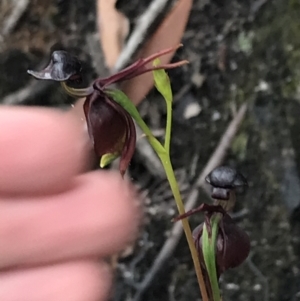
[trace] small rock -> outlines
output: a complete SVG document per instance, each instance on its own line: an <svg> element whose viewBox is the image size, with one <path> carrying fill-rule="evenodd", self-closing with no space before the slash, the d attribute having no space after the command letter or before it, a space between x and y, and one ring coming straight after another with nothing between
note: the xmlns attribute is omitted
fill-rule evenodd
<svg viewBox="0 0 300 301"><path fill-rule="evenodd" d="M266 81L262 80L260 80L258 84L255 88L255 92L263 92L268 91L270 87L269 88L269 84Z"/></svg>
<svg viewBox="0 0 300 301"><path fill-rule="evenodd" d="M256 284L253 286L253 290L256 291L261 291L262 287L261 284Z"/></svg>
<svg viewBox="0 0 300 301"><path fill-rule="evenodd" d="M234 283L228 283L227 282L226 287L227 290L231 290L238 291L240 288L240 286Z"/></svg>
<svg viewBox="0 0 300 301"><path fill-rule="evenodd" d="M185 109L184 113L184 117L185 119L189 119L195 117L199 115L202 109L200 105L198 103L194 102L189 104L188 104Z"/></svg>
<svg viewBox="0 0 300 301"><path fill-rule="evenodd" d="M211 118L213 120L211 121L216 121L221 119L221 115L220 112L216 111L214 111Z"/></svg>
<svg viewBox="0 0 300 301"><path fill-rule="evenodd" d="M203 84L205 80L205 76L201 75L203 74L198 73L194 73L192 76L191 80L194 85L198 88L200 88Z"/></svg>

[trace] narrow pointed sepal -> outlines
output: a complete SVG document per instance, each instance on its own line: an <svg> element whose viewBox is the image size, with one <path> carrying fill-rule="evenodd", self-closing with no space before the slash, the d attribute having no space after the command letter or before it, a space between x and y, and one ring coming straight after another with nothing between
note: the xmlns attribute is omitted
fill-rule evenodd
<svg viewBox="0 0 300 301"><path fill-rule="evenodd" d="M188 61L184 60L173 63L168 64L164 64L157 66L152 65L148 66L151 63L156 59L167 54L174 52L180 47L182 46L182 44L176 45L178 46L168 48L158 52L146 58L139 59L135 62L124 69L109 77L95 80L94 85L95 89L102 90L111 84L124 81L154 70L165 69L170 69L178 67L188 63Z"/></svg>

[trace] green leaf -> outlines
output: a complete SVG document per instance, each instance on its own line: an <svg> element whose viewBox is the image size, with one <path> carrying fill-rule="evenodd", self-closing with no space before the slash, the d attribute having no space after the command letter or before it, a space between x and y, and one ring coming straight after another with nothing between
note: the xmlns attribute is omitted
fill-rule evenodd
<svg viewBox="0 0 300 301"><path fill-rule="evenodd" d="M217 239L218 231L218 227L220 220L223 217L219 213L213 215L210 220L211 224L211 229L212 233L210 238L205 224L204 223L202 238L202 250L205 263L206 269L208 273L211 286L212 290L213 296L214 301L220 301L221 299L217 275L216 264L216 253L215 255Z"/></svg>
<svg viewBox="0 0 300 301"><path fill-rule="evenodd" d="M165 98L166 102L172 102L173 100L172 90L171 88L170 81L169 77L164 69L161 69L152 71L153 73L154 79L154 83L156 88L161 94L164 98ZM160 61L161 60L157 59L155 61L154 59L153 65L156 67L160 65Z"/></svg>
<svg viewBox="0 0 300 301"><path fill-rule="evenodd" d="M117 158L119 157L119 154L115 153L110 153L103 155L100 160L100 167L103 168L111 163Z"/></svg>

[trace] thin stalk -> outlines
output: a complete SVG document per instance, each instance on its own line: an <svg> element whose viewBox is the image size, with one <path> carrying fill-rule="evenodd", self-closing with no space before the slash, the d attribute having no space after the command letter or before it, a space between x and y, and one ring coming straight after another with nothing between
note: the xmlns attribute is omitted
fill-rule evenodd
<svg viewBox="0 0 300 301"><path fill-rule="evenodd" d="M167 100L167 120L165 140L164 146L154 137L151 131L141 117L138 111L134 105L122 91L118 90L105 89L106 94L110 96L126 110L135 120L138 125L145 134L149 142L159 157L165 170L170 186L180 214L184 214L185 212L184 206L171 162L170 157L170 141L171 137L172 109L172 95L168 102ZM195 269L203 301L209 301L205 284L197 252L192 235L192 233L187 219L182 219L182 223L194 264Z"/></svg>
<svg viewBox="0 0 300 301"><path fill-rule="evenodd" d="M185 210L176 178L174 172L171 161L170 156L170 143L171 139L172 119L173 94L169 78L165 70L158 70L153 72L155 85L156 89L160 92L166 102L167 112L166 128L165 139L164 145L165 153L157 153L161 161L168 179L176 204L180 215L185 214ZM190 251L194 265L195 270L203 301L209 301L209 300L203 275L201 268L197 250L196 249L189 223L187 219L185 217L181 220ZM157 66L161 63L157 59L153 64Z"/></svg>
<svg viewBox="0 0 300 301"><path fill-rule="evenodd" d="M165 140L164 147L167 153L169 154L170 152L170 142L171 138L172 120L172 102L168 102L167 100L166 104L167 108L167 114L166 129Z"/></svg>
<svg viewBox="0 0 300 301"><path fill-rule="evenodd" d="M61 81L61 86L62 86L66 93L72 97L78 98L79 97L85 97L89 95L94 91L93 87L84 88L76 89L78 88L73 88L67 85L67 83L63 81L62 83Z"/></svg>
<svg viewBox="0 0 300 301"><path fill-rule="evenodd" d="M179 214L185 214L185 209L177 182L172 165L170 157L170 144L171 138L172 118L173 95L172 91L169 78L164 69L160 70L153 71L154 80L156 89L158 90L163 97L166 103L167 111L166 129L164 147L165 152L161 153L157 152L165 171L179 212ZM184 218L185 219L181 219L183 228L189 247L194 265L195 270L197 277L203 301L209 301L205 284L204 279L201 268L197 251L194 242L188 220ZM156 59L153 63L154 66L160 66L160 61Z"/></svg>
<svg viewBox="0 0 300 301"><path fill-rule="evenodd" d="M195 270L203 301L209 301L204 281L203 274L201 269L198 254L194 242L188 220L185 218L181 220L190 251L194 265ZM176 203L180 215L185 213L184 203L183 204L180 192L174 172L170 159L169 154L158 154L164 168Z"/></svg>
<svg viewBox="0 0 300 301"><path fill-rule="evenodd" d="M170 149L171 123L173 119L167 116L166 134L166 140L170 144L166 145L165 141L165 147L163 147L157 139L153 135L151 131L145 123L141 118L135 118L136 121L141 128L144 132L149 142L153 148L156 152L161 161L167 176L177 207L180 214L184 214L185 210L184 206L173 168L171 163L169 149ZM197 251L194 242L188 220L185 218L181 220L192 258L194 265L195 270L203 301L209 301L203 275L200 264ZM171 115L172 111L168 110L166 115ZM168 145L168 151L165 149Z"/></svg>

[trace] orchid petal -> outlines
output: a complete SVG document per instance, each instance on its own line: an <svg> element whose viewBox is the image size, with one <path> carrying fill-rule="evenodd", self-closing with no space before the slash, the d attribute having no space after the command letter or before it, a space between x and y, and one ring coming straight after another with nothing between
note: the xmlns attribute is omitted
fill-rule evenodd
<svg viewBox="0 0 300 301"><path fill-rule="evenodd" d="M126 169L127 169L130 162L134 153L136 144L136 131L134 123L130 115L126 112L125 117L126 115L127 125L127 130L125 142L123 150L121 156L120 164L119 165L119 169L122 176L125 174Z"/></svg>
<svg viewBox="0 0 300 301"><path fill-rule="evenodd" d="M87 122L89 134L94 144L94 148L96 153L99 157L106 156L113 153L114 157L121 154L120 167L120 174L123 176L129 164L135 150L136 138L136 133L133 121L128 112L117 103L115 102L106 95L100 92L95 90L92 94L87 97L84 106L84 110ZM101 164L103 165L104 160L101 160Z"/></svg>
<svg viewBox="0 0 300 301"><path fill-rule="evenodd" d="M92 138L94 143L94 147L96 154L100 157L105 154L110 153L114 153L121 150L125 135L126 135L126 127L127 123L125 118L121 111L115 109L115 104L112 104L110 100L106 96L102 95L96 90L92 95L87 97L87 105L84 106L85 113L88 125L88 129L89 133Z"/></svg>

